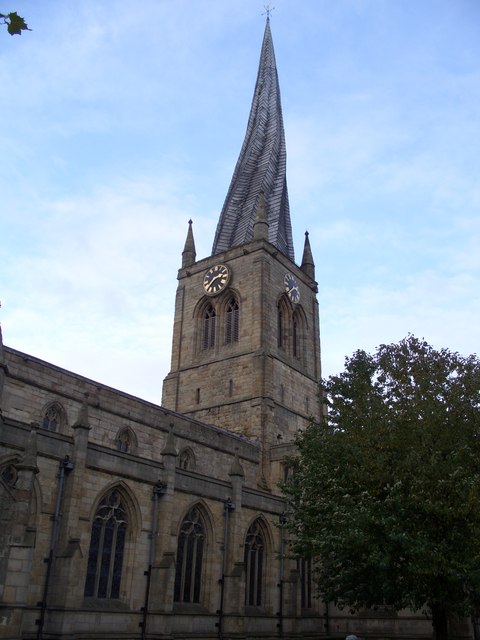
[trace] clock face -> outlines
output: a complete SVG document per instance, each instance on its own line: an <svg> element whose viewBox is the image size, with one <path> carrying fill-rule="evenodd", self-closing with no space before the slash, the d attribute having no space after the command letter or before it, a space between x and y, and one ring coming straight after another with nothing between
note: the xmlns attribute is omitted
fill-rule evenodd
<svg viewBox="0 0 480 640"><path fill-rule="evenodd" d="M289 273L285 273L284 282L285 290L291 302L295 304L299 302L300 298L300 294L299 287L297 281L293 275Z"/></svg>
<svg viewBox="0 0 480 640"><path fill-rule="evenodd" d="M203 285L205 292L209 295L215 295L221 292L228 284L230 277L230 272L227 266L220 264L221 265L216 265L210 268L206 273L203 280Z"/></svg>

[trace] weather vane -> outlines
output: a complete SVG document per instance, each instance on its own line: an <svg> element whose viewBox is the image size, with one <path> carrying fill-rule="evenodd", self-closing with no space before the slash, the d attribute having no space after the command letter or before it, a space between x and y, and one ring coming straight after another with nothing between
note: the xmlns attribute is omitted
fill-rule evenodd
<svg viewBox="0 0 480 640"><path fill-rule="evenodd" d="M268 20L270 17L271 12L276 8L269 5L264 5L265 11L266 12L262 13L262 17L264 15L266 15Z"/></svg>

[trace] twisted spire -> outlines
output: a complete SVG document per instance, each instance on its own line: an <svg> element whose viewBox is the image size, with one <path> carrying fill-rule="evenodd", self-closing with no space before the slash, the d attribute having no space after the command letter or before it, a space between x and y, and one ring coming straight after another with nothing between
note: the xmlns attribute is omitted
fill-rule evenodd
<svg viewBox="0 0 480 640"><path fill-rule="evenodd" d="M259 193L264 192L268 224L268 240L294 262L294 254L286 177L286 151L279 85L269 19L267 18L255 89L245 137L218 224L213 245L212 254L216 254L252 240Z"/></svg>

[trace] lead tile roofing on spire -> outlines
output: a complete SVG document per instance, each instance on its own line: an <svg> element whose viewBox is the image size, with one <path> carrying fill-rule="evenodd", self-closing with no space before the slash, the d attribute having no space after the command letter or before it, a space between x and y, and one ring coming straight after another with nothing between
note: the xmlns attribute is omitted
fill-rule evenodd
<svg viewBox="0 0 480 640"><path fill-rule="evenodd" d="M294 262L294 254L286 177L286 149L279 86L274 51L269 22L267 18L254 94L245 137L218 224L213 245L212 254L216 254L252 240L258 200L263 190L269 225L269 241Z"/></svg>

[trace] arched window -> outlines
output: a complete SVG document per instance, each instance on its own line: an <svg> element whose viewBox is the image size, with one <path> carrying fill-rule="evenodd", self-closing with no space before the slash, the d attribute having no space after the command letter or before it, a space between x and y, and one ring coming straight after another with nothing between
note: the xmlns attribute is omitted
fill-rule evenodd
<svg viewBox="0 0 480 640"><path fill-rule="evenodd" d="M291 317L291 305L285 297L282 297L279 301L277 307L277 343L278 347L285 349L288 347L289 331L289 325Z"/></svg>
<svg viewBox="0 0 480 640"><path fill-rule="evenodd" d="M132 437L129 429L123 429L117 434L116 443L116 447L118 451L125 452L131 452L132 448Z"/></svg>
<svg viewBox="0 0 480 640"><path fill-rule="evenodd" d="M304 317L301 311L298 307L293 314L292 323L292 355L298 359L302 359L303 355L303 349L304 327L305 326Z"/></svg>
<svg viewBox="0 0 480 640"><path fill-rule="evenodd" d="M184 603L199 603L200 599L203 556L205 539L205 527L199 506L193 506L184 519L179 533L176 562L176 570L174 592L174 601Z"/></svg>
<svg viewBox="0 0 480 640"><path fill-rule="evenodd" d="M237 301L233 296L228 302L226 306L225 321L225 344L232 344L238 342L239 336L239 306Z"/></svg>
<svg viewBox="0 0 480 640"><path fill-rule="evenodd" d="M178 468L186 470L190 470L194 469L195 465L195 458L193 453L191 449L188 448L181 451L178 460Z"/></svg>
<svg viewBox="0 0 480 640"><path fill-rule="evenodd" d="M280 348L284 347L284 313L282 308L279 304L277 311L277 344Z"/></svg>
<svg viewBox="0 0 480 640"><path fill-rule="evenodd" d="M298 357L299 353L298 337L298 325L297 318L295 317L293 318L292 335L292 348L294 357Z"/></svg>
<svg viewBox="0 0 480 640"><path fill-rule="evenodd" d="M62 420L62 409L57 403L53 403L47 407L44 413L42 424L42 428L48 430L52 431L56 431L61 426Z"/></svg>
<svg viewBox="0 0 480 640"><path fill-rule="evenodd" d="M101 501L94 518L90 543L84 597L109 598L119 598L123 559L126 534L128 523L126 510L119 490L113 489Z"/></svg>
<svg viewBox="0 0 480 640"><path fill-rule="evenodd" d="M203 317L203 325L202 348L205 350L215 347L216 320L216 314L214 309L212 305L208 305L204 312Z"/></svg>
<svg viewBox="0 0 480 640"><path fill-rule="evenodd" d="M245 549L244 558L246 574L246 586L245 601L246 605L259 606L262 604L263 589L263 572L265 545L264 536L260 520L257 519L250 527L247 533L245 541Z"/></svg>

